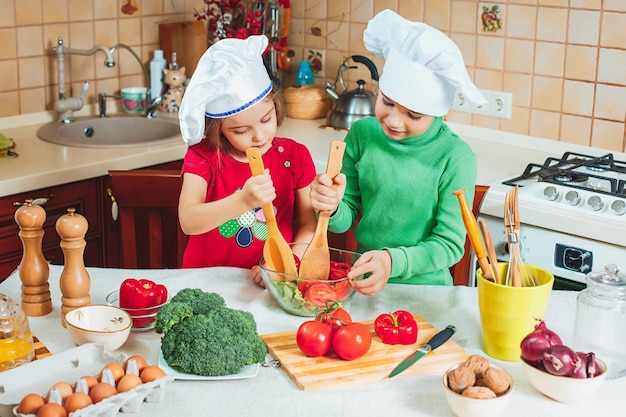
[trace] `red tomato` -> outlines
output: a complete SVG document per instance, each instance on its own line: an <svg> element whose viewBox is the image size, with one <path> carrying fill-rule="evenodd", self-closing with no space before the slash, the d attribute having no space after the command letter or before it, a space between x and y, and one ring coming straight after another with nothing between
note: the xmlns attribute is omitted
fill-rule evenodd
<svg viewBox="0 0 626 417"><path fill-rule="evenodd" d="M370 348L372 340L371 334L367 326L359 322L355 322L338 328L334 333L332 341L332 346L335 352L344 360L354 360L366 354Z"/></svg>
<svg viewBox="0 0 626 417"><path fill-rule="evenodd" d="M347 280L343 280L345 281L337 281L333 284L333 288L335 292L336 296L336 301L343 301L347 298L351 291L351 286L349 281Z"/></svg>
<svg viewBox="0 0 626 417"><path fill-rule="evenodd" d="M328 308L324 311L317 314L316 320L320 321L330 326L334 330L341 326L346 325L352 323L351 315L337 303L329 303Z"/></svg>
<svg viewBox="0 0 626 417"><path fill-rule="evenodd" d="M306 290L303 294L303 297L311 301L315 305L319 307L325 307L327 301L332 301L336 300L336 294L330 284L326 282L316 282L311 285Z"/></svg>
<svg viewBox="0 0 626 417"><path fill-rule="evenodd" d="M340 279L346 277L351 267L348 263L334 261L330 260L330 270L329 279L334 280Z"/></svg>
<svg viewBox="0 0 626 417"><path fill-rule="evenodd" d="M331 335L332 329L328 325L316 320L309 320L301 324L298 329L296 337L297 345L306 356L315 357L324 355L330 350L331 344Z"/></svg>

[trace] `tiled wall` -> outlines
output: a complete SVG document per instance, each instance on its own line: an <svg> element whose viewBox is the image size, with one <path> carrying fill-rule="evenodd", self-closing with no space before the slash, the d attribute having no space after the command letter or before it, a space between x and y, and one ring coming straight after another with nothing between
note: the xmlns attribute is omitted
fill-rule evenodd
<svg viewBox="0 0 626 417"><path fill-rule="evenodd" d="M292 69L313 50L323 52L325 73L316 82L334 81L337 68L344 57L356 54L368 55L382 70L382 60L373 57L363 48L362 34L368 20L378 11L389 8L412 20L423 21L445 32L458 44L464 55L469 73L480 88L513 92L513 115L510 121L451 111L447 120L625 152L626 77L626 0L504 0L489 2L473 0L291 0L290 46L296 53ZM57 94L56 57L48 52L60 35L71 48L89 49L96 44L111 46L119 42L129 44L147 63L159 45L158 23L193 19L193 7L203 7L203 0L135 0L140 10L129 17L119 10L126 0L0 0L0 117L36 112L51 108ZM92 57L70 56L65 78L76 96L86 78L92 81L87 100L92 103L98 92L114 93L122 87L143 83L140 69L127 52L121 51L113 69L104 67L101 52ZM499 6L502 29L495 32L484 32L479 17L484 5L489 8ZM345 73L348 80L369 79L369 72L364 67ZM293 83L293 73L284 77L284 86Z"/></svg>

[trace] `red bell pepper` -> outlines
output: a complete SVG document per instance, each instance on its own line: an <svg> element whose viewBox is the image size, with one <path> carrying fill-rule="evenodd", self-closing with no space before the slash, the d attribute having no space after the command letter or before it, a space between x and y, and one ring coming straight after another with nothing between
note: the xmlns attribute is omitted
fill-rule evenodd
<svg viewBox="0 0 626 417"><path fill-rule="evenodd" d="M406 345L415 343L417 340L418 330L418 326L414 317L410 312L403 310L399 310L393 313L388 313L382 314L375 319L374 326L375 333L381 338L382 343L393 345L398 344L402 344Z"/></svg>
<svg viewBox="0 0 626 417"><path fill-rule="evenodd" d="M156 311L153 307L158 306L166 302L168 298L167 288L165 286L146 279L139 279L129 278L124 280L120 287L120 297L119 302L120 308L127 310L129 314L133 317L133 327L138 328L145 328L153 322Z"/></svg>

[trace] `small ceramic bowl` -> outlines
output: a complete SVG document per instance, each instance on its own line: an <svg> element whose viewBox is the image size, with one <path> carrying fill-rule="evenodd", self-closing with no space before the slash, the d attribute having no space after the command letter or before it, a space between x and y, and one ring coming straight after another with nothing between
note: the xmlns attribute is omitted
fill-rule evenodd
<svg viewBox="0 0 626 417"><path fill-rule="evenodd" d="M69 311L65 316L66 326L76 344L81 345L87 343L99 343L105 346L109 352L115 351L125 343L129 336L132 324L132 319L128 313L116 307L107 305L88 305Z"/></svg>
<svg viewBox="0 0 626 417"><path fill-rule="evenodd" d="M448 379L448 374L454 369L466 363L464 361L449 368L444 374L442 380L445 396L449 406L455 415L459 417L496 417L504 415L504 412L509 403L515 388L515 384L511 376L511 384L509 388L506 392L495 398L487 399L477 399L463 396L449 388ZM502 369L492 364L490 366L495 368Z"/></svg>
<svg viewBox="0 0 626 417"><path fill-rule="evenodd" d="M131 316L133 323L131 330L137 332L148 331L154 328L154 321L157 313L162 306L168 302L164 302L164 303L143 309L122 308L125 311ZM119 303L119 289L110 293L106 297L106 304L120 308Z"/></svg>
<svg viewBox="0 0 626 417"><path fill-rule="evenodd" d="M323 310L328 302L336 301L345 307L346 303L353 297L355 292L347 278L333 279L333 268L337 271L344 267L346 271L361 255L354 252L330 248L331 274L330 279L322 280L290 275L285 273L274 271L266 267L264 257L260 261L261 273L264 284L274 299L286 312L300 316L313 317ZM304 253L308 244L300 243L291 243L292 250L297 253ZM356 279L363 279L362 275Z"/></svg>
<svg viewBox="0 0 626 417"><path fill-rule="evenodd" d="M604 362L596 358L597 364L600 370L600 374L596 377L584 379L553 375L545 371L535 367L521 359L525 374L533 387L542 394L554 400L564 403L569 403L585 401L595 396L600 389L607 375L607 367Z"/></svg>

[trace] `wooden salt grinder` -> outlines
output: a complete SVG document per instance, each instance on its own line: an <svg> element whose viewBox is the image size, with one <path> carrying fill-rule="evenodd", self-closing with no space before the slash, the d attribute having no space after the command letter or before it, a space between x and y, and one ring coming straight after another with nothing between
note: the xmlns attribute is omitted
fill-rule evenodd
<svg viewBox="0 0 626 417"><path fill-rule="evenodd" d="M75 208L68 208L67 213L59 218L56 223L56 230L62 240L60 246L64 254L64 267L60 277L60 287L62 294L62 305L61 309L62 317L62 325L66 328L65 316L68 312L76 308L90 304L90 277L84 265L84 250L86 246L86 242L84 238L88 228L87 220L81 215L76 213Z"/></svg>
<svg viewBox="0 0 626 417"><path fill-rule="evenodd" d="M27 316L42 316L51 312L53 308L49 286L49 266L43 255L42 242L44 234L43 225L46 219L46 212L41 206L32 204L33 199L27 199L23 204L19 203L20 207L16 210L14 218L20 229L19 236L23 245L23 256L19 267L19 275L22 283L21 306Z"/></svg>

